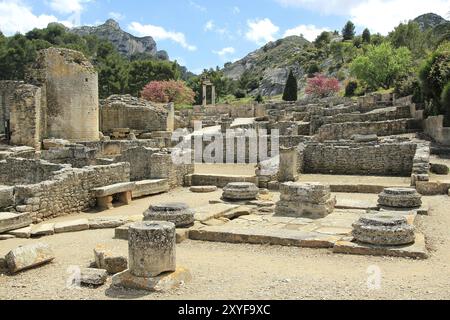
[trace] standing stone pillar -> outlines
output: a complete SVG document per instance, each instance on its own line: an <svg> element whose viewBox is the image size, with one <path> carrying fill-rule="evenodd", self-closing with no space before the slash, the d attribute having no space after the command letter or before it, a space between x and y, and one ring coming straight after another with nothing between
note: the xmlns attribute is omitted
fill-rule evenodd
<svg viewBox="0 0 450 320"><path fill-rule="evenodd" d="M112 281L113 286L155 292L168 291L179 287L192 279L190 272L186 268L176 267L176 234L175 225L170 222L165 222L145 221L136 223L130 226L129 231L129 269L126 270L113 276Z"/></svg>
<svg viewBox="0 0 450 320"><path fill-rule="evenodd" d="M280 151L279 177L279 182L295 182L298 178L298 174L297 170L298 166L298 153L296 148L281 148Z"/></svg>
<svg viewBox="0 0 450 320"><path fill-rule="evenodd" d="M130 226L129 233L129 268L131 273L137 277L155 277L166 272L172 272L176 270L176 239L175 224L168 222L142 222Z"/></svg>
<svg viewBox="0 0 450 320"><path fill-rule="evenodd" d="M202 103L203 107L206 107L207 105L207 87L204 83L202 87L203 88L202 93L203 91L202 96Z"/></svg>

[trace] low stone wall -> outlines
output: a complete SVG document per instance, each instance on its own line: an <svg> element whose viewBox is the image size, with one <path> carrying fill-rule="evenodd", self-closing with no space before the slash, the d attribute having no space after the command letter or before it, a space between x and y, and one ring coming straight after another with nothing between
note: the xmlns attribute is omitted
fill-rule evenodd
<svg viewBox="0 0 450 320"><path fill-rule="evenodd" d="M111 164L113 165L88 167L81 169L65 168L53 176L51 180L44 181L37 184L21 185L15 186L14 190L16 199L16 204L15 209L19 212L30 212L35 223L47 219L79 212L86 210L96 205L96 197L90 192L94 188L130 181L130 165L126 163Z"/></svg>
<svg viewBox="0 0 450 320"><path fill-rule="evenodd" d="M169 184L170 188L174 188L182 186L184 185L184 176L194 173L194 164L175 163L170 152L162 152L158 149L147 148L143 147L136 147L124 151L122 155L116 158L116 161L121 162L127 162L131 164L130 177L132 181L137 181L151 179L167 179ZM186 151L190 157L191 151Z"/></svg>
<svg viewBox="0 0 450 320"><path fill-rule="evenodd" d="M413 143L406 142L402 143L373 143L361 144L349 142L332 142L328 143L308 143L305 147L303 156L304 160L303 165L303 173L322 174L362 175L401 176L410 176L413 168L413 160L415 156L417 145Z"/></svg>
<svg viewBox="0 0 450 320"><path fill-rule="evenodd" d="M57 171L58 171L71 166L49 163L50 162L31 159L13 158L7 158L6 160L0 161L0 184L12 186L20 184L33 184L52 179Z"/></svg>
<svg viewBox="0 0 450 320"><path fill-rule="evenodd" d="M353 136L358 134L361 135L366 135L375 134L379 136L386 136L416 132L420 130L420 121L409 119L399 119L401 120L396 120L377 122L351 122L327 124L319 128L317 136L319 141L349 139Z"/></svg>
<svg viewBox="0 0 450 320"><path fill-rule="evenodd" d="M446 146L450 146L450 127L443 127L444 120L444 116L440 115L441 116L435 116L429 117L423 121L423 127L425 134L426 134L437 142L441 144Z"/></svg>

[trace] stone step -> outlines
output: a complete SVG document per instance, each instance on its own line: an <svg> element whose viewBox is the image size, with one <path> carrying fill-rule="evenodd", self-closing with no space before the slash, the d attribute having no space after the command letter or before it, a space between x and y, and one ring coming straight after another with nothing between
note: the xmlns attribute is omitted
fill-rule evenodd
<svg viewBox="0 0 450 320"><path fill-rule="evenodd" d="M132 195L133 198L138 198L140 197L154 195L162 193L168 192L170 188L167 179L154 179L152 180L147 180L137 181L136 184L136 188L133 190Z"/></svg>
<svg viewBox="0 0 450 320"><path fill-rule="evenodd" d="M0 234L3 233L23 228L28 226L31 225L32 221L31 217L29 213L19 214L18 214L7 212L4 213L0 212Z"/></svg>
<svg viewBox="0 0 450 320"><path fill-rule="evenodd" d="M209 174L192 174L189 178L191 182L192 186L215 186L219 188L223 188L230 183L243 182L253 183L258 185L258 179L256 176L248 175L231 175Z"/></svg>

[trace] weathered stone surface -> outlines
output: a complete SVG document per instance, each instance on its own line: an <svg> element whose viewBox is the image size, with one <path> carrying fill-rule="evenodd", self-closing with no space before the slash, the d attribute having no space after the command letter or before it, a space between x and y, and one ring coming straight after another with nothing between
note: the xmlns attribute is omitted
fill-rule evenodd
<svg viewBox="0 0 450 320"><path fill-rule="evenodd" d="M223 199L235 201L248 200L255 200L259 193L259 188L255 184L251 183L241 182L235 183L230 183L225 187L223 189L223 196L222 194Z"/></svg>
<svg viewBox="0 0 450 320"><path fill-rule="evenodd" d="M177 228L191 226L194 222L194 211L189 208L187 204L183 203L169 203L165 204L151 205L148 210L144 212L144 221L165 221L174 223Z"/></svg>
<svg viewBox="0 0 450 320"><path fill-rule="evenodd" d="M409 224L405 216L392 212L383 212L381 213L365 215L359 219L359 221L353 224L353 230L352 234L357 242L383 246L407 245L414 242L415 238L415 227Z"/></svg>
<svg viewBox="0 0 450 320"><path fill-rule="evenodd" d="M420 234L416 234L414 242L411 244L403 246L385 246L366 244L342 240L337 242L333 248L334 253L361 255L386 256L410 258L415 259L428 259L428 253L426 247L425 239L424 235Z"/></svg>
<svg viewBox="0 0 450 320"><path fill-rule="evenodd" d="M167 272L162 274L155 277L136 277L129 269L121 273L114 275L112 279L113 286L128 288L137 290L141 290L153 292L162 292L170 290L175 289L185 284L186 282L191 281L192 277L190 273L187 269L182 268L178 268L173 272Z"/></svg>
<svg viewBox="0 0 450 320"><path fill-rule="evenodd" d="M135 182L127 182L123 183L120 183L108 186L97 188L92 189L93 194L97 197L104 197L109 196L120 193L129 192L134 190L136 186Z"/></svg>
<svg viewBox="0 0 450 320"><path fill-rule="evenodd" d="M8 271L8 266L5 258L4 257L0 257L0 273L4 273Z"/></svg>
<svg viewBox="0 0 450 320"><path fill-rule="evenodd" d="M448 182L445 183L441 182L416 182L416 188L419 193L424 196L428 196L443 195L447 194L450 189L450 183Z"/></svg>
<svg viewBox="0 0 450 320"><path fill-rule="evenodd" d="M54 225L54 229L55 233L62 233L75 232L87 230L89 229L89 221L86 219L78 219L80 220L76 220L70 221L57 223Z"/></svg>
<svg viewBox="0 0 450 320"><path fill-rule="evenodd" d="M45 139L44 138L43 143L44 150L48 150L52 148L64 148L65 146L70 144L70 141L62 139Z"/></svg>
<svg viewBox="0 0 450 320"><path fill-rule="evenodd" d="M189 229L176 229L176 243L179 244L183 242L189 238Z"/></svg>
<svg viewBox="0 0 450 320"><path fill-rule="evenodd" d="M176 238L175 225L170 222L166 222L144 221L145 222L136 223L130 226L129 233L129 267L131 274L137 277L154 277L166 272L172 272L176 270Z"/></svg>
<svg viewBox="0 0 450 320"><path fill-rule="evenodd" d="M336 204L336 198L331 196L330 186L317 183L307 183L305 184L288 182L281 185L280 189L281 195L280 201L276 204L276 214L280 216L316 218L323 218L333 212Z"/></svg>
<svg viewBox="0 0 450 320"><path fill-rule="evenodd" d="M82 268L80 272L80 284L90 286L100 286L104 284L107 280L107 270L88 268Z"/></svg>
<svg viewBox="0 0 450 320"><path fill-rule="evenodd" d="M31 237L32 226L28 226L28 227L23 228L11 231L8 233L10 234L16 237L16 238L20 238L27 239Z"/></svg>
<svg viewBox="0 0 450 320"><path fill-rule="evenodd" d="M9 207L14 205L15 201L14 194L14 187L6 186L1 186L0 184L0 209Z"/></svg>
<svg viewBox="0 0 450 320"><path fill-rule="evenodd" d="M192 186L190 189L191 192L196 193L209 193L217 191L219 189L215 186Z"/></svg>
<svg viewBox="0 0 450 320"><path fill-rule="evenodd" d="M167 179L158 179L154 180L147 180L137 181L135 190L133 190L132 194L133 198L137 198L145 196L153 195L168 192L170 189L169 183Z"/></svg>
<svg viewBox="0 0 450 320"><path fill-rule="evenodd" d="M206 206L196 208L194 217L195 221L204 222L211 219L214 219L227 216L229 218L226 214L231 214L231 212L241 207L237 206L239 205L234 205L223 203L219 203L217 204L213 204Z"/></svg>
<svg viewBox="0 0 450 320"><path fill-rule="evenodd" d="M33 222L29 213L20 214L10 213L8 212L4 213L0 212L0 233L4 233L10 231L22 228L28 226Z"/></svg>
<svg viewBox="0 0 450 320"><path fill-rule="evenodd" d="M126 224L117 228L115 228L115 239L126 240L130 239L129 238L129 230L130 226L134 223L129 223L127 224Z"/></svg>
<svg viewBox="0 0 450 320"><path fill-rule="evenodd" d="M434 164L432 163L430 168L431 172L440 175L448 175L450 170L448 166L443 164Z"/></svg>
<svg viewBox="0 0 450 320"><path fill-rule="evenodd" d="M8 266L9 272L15 273L31 268L39 266L53 261L55 257L53 252L47 244L41 243L37 243L19 247L9 252L5 257Z"/></svg>
<svg viewBox="0 0 450 320"><path fill-rule="evenodd" d="M378 136L376 135L354 135L353 137L352 135L352 140L353 140L358 143L371 142L378 141Z"/></svg>
<svg viewBox="0 0 450 320"><path fill-rule="evenodd" d="M238 228L228 225L223 226L205 227L201 229L195 229L190 231L189 236L191 240L196 240L216 242L235 243L244 243L255 244L272 245L291 246L309 248L332 248L337 241L341 239L341 236L329 235L312 232L303 232L295 230L282 229L252 228Z"/></svg>
<svg viewBox="0 0 450 320"><path fill-rule="evenodd" d="M104 217L102 218L97 218L89 219L89 228L92 229L110 229L119 227L127 223L127 220L122 218L116 217L118 218L110 217L112 218Z"/></svg>
<svg viewBox="0 0 450 320"><path fill-rule="evenodd" d="M1 234L0 237L0 241L8 240L13 239L16 237L10 234Z"/></svg>
<svg viewBox="0 0 450 320"><path fill-rule="evenodd" d="M381 206L397 208L419 208L422 204L421 196L415 189L411 188L386 188L379 196L378 204Z"/></svg>
<svg viewBox="0 0 450 320"><path fill-rule="evenodd" d="M52 223L46 223L48 224L43 224L37 225L32 227L31 236L33 237L37 237L53 235L54 233L54 224Z"/></svg>
<svg viewBox="0 0 450 320"><path fill-rule="evenodd" d="M94 255L97 268L106 270L110 274L116 274L120 272L125 271L128 267L128 261L127 257L120 254L116 252L112 249L104 245L98 245L94 250Z"/></svg>

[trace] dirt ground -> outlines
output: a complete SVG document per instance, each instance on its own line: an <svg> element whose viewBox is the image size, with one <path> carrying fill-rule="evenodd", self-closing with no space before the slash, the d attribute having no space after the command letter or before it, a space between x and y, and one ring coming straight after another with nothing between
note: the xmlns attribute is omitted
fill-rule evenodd
<svg viewBox="0 0 450 320"><path fill-rule="evenodd" d="M333 254L329 250L271 246L229 244L187 241L177 246L177 263L191 271L193 280L179 290L162 294L149 294L144 292L110 289L110 278L107 284L99 288L83 288L71 289L66 286L71 266L88 266L93 259L93 248L100 243L112 244L126 255L127 241L113 240L114 230L100 230L56 235L36 240L15 239L0 242L0 255L19 245L39 241L49 243L55 252L56 258L51 264L12 276L0 275L0 299L181 299L185 300L198 299L202 300L215 299L450 299L450 235L448 229L450 222L450 197L444 196L423 198L433 208L429 217L419 217L419 228L427 237L428 245L432 250L430 259L421 261L398 258L390 258ZM173 192L155 197L137 200L130 206L117 208L106 213L111 216L127 214L132 215L141 214L150 203L166 201L191 199L189 204L196 207L207 204L209 199L220 197L220 192L192 197L187 189L180 189ZM381 270L381 281L379 289L369 289L367 283L372 277L373 270ZM372 200L374 195L347 195L361 200ZM105 216L104 213L86 213L79 216ZM341 198L347 196L340 193Z"/></svg>

